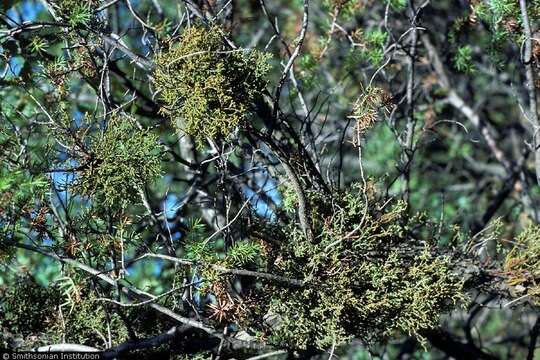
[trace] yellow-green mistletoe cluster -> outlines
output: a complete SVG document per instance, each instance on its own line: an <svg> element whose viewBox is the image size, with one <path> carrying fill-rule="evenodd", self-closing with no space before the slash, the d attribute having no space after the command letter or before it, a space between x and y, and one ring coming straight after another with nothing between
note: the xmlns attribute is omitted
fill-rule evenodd
<svg viewBox="0 0 540 360"><path fill-rule="evenodd" d="M0 346L8 348L18 343L12 337L21 335L25 337L25 343L36 347L54 343L65 342L84 344L92 346L102 340L101 334L109 334L120 342L128 340L128 331L118 311L110 304L99 300L94 292L87 290L88 283L67 277L62 277L57 279L47 287L42 286L31 276L23 274L9 287L0 287ZM173 326L168 320L147 308L126 308L123 314L138 334L143 337L148 337L156 333L161 326Z"/></svg>
<svg viewBox="0 0 540 360"><path fill-rule="evenodd" d="M401 332L421 338L421 331L436 327L443 312L462 299L462 280L454 273L451 259L438 253L434 244L414 239L412 229L425 219L410 219L407 226L405 204L397 203L392 206L379 201L367 190L357 186L350 192L330 200L317 193L310 195L312 225L316 239L313 243L306 239L302 230L292 224L281 232L277 228L272 230L280 240L269 253L269 271L291 278L303 280L306 284L301 287L292 287L286 291L274 289L270 302L269 313L279 318L278 324L271 331L271 339L275 342L301 348L315 346L322 349L341 344L354 337L360 338L367 342L380 340Z"/></svg>
<svg viewBox="0 0 540 360"><path fill-rule="evenodd" d="M0 330L23 334L25 336L43 333L50 324L50 314L54 312L60 303L60 296L54 289L41 287L33 277L25 274L17 278L14 284L8 287L0 287Z"/></svg>
<svg viewBox="0 0 540 360"><path fill-rule="evenodd" d="M90 136L89 154L86 154L86 158L81 160L82 170L74 185L74 190L84 196L95 198L104 205L111 206L123 206L129 203L139 202L141 192L145 185L155 179L161 173L161 149L158 143L158 136L147 130L139 130L130 116L113 115L108 121L104 130Z"/></svg>
<svg viewBox="0 0 540 360"><path fill-rule="evenodd" d="M195 137L200 146L208 137L214 139L227 136L244 121L253 101L260 96L266 85L265 77L269 69L266 55L255 50L249 51L241 49L232 50L225 47L222 36L217 28L206 29L194 27L186 30L177 42L171 43L168 49L157 56L154 84L165 106L162 111L170 116L180 129Z"/></svg>
<svg viewBox="0 0 540 360"><path fill-rule="evenodd" d="M513 290L520 296L527 295L531 297L533 303L540 306L540 226L530 226L519 235L513 248L507 255L505 260L504 269L507 274L507 284L513 287Z"/></svg>

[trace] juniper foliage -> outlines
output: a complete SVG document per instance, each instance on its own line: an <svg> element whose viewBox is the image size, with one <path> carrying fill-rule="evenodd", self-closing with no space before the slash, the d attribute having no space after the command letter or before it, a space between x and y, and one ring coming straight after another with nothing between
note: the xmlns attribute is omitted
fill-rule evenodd
<svg viewBox="0 0 540 360"><path fill-rule="evenodd" d="M142 130L138 129L134 120L128 116L114 115L104 123L104 129L98 131L88 139L89 143L88 150L81 162L83 168L73 187L74 191L86 197L94 198L102 204L110 206L123 207L128 204L139 203L145 186L153 181L161 172L161 156L162 150L158 143L158 137L148 130Z"/></svg>

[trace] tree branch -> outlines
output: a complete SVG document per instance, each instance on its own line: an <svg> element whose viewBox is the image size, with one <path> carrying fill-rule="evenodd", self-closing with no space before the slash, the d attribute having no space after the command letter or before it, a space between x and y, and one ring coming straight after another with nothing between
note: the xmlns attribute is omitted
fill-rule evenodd
<svg viewBox="0 0 540 360"><path fill-rule="evenodd" d="M533 125L533 144L535 156L535 166L537 182L540 186L540 125L537 110L537 100L536 87L534 73L532 66L532 35L528 16L526 0L519 0L522 18L523 28L525 34L524 45L524 53L522 58L526 71L526 87L529 99L529 110L527 117Z"/></svg>

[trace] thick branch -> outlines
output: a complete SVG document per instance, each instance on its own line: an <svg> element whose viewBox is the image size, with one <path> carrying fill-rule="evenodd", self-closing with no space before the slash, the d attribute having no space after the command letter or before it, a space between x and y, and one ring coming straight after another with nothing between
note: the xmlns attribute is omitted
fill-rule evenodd
<svg viewBox="0 0 540 360"><path fill-rule="evenodd" d="M422 335L426 337L431 344L453 358L465 360L497 360L497 357L484 352L473 344L463 343L451 337L448 333L443 330L427 330L429 331L424 331Z"/></svg>
<svg viewBox="0 0 540 360"><path fill-rule="evenodd" d="M295 286L304 286L304 281L296 279L292 279L282 276L266 273L260 272L241 269L232 269L222 266L214 264L204 264L224 274L229 274L241 276L245 276L259 278L282 283ZM135 261L141 260L148 257L153 258L157 258L174 262L183 265L193 266L198 264L197 262L193 261L160 254L146 254L134 260Z"/></svg>
<svg viewBox="0 0 540 360"><path fill-rule="evenodd" d="M35 350L37 352L99 352L100 350L96 348L88 346L76 344L69 344L54 344L40 347Z"/></svg>
<svg viewBox="0 0 540 360"><path fill-rule="evenodd" d="M527 10L527 4L525 0L519 0L522 18L523 28L525 35L523 61L526 72L526 87L529 99L529 110L528 117L533 126L533 143L535 155L535 166L537 182L540 186L540 125L537 110L536 86L535 82L534 73L532 66L532 35Z"/></svg>

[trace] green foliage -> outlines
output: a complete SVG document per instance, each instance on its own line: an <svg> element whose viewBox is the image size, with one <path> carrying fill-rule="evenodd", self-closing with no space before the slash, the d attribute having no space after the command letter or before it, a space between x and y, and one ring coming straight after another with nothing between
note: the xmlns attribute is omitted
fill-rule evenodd
<svg viewBox="0 0 540 360"><path fill-rule="evenodd" d="M0 167L0 208L5 210L13 206L24 207L30 202L34 201L42 197L48 189L49 184L47 180L44 176L31 176L20 170L9 169L6 167ZM0 215L3 212L0 209Z"/></svg>
<svg viewBox="0 0 540 360"><path fill-rule="evenodd" d="M347 72L353 72L357 70L358 64L365 60L366 58L366 54L364 50L361 50L356 48L352 48L346 53L343 66L344 66L344 70Z"/></svg>
<svg viewBox="0 0 540 360"><path fill-rule="evenodd" d="M219 29L214 27L209 30L194 27L186 30L178 41L170 44L169 49L164 51L157 56L154 84L165 104L163 111L171 116L180 129L193 136L199 145L203 144L207 137L214 139L229 136L237 126L242 125L253 101L260 96L266 85L265 77L269 69L267 62L268 56L255 50L226 50Z"/></svg>
<svg viewBox="0 0 540 360"><path fill-rule="evenodd" d="M225 259L225 264L236 267L239 266L243 266L247 264L255 262L260 256L261 249L259 245L255 243L251 242L237 242L228 249Z"/></svg>
<svg viewBox="0 0 540 360"><path fill-rule="evenodd" d="M323 0L322 4L311 2L309 29L294 68L298 86L289 78L279 105L280 120L268 139L249 132L252 112L266 92L267 56L256 51L231 50L218 27L193 25L174 2L130 2L134 9L127 9L125 2L50 0L28 20L19 0L8 13L23 13L5 26L1 62L8 74L3 80L0 137L0 347L12 346L12 331L28 347L38 342L72 342L102 347L110 335L114 345L129 339L125 326L127 322L140 339L154 336L178 324L146 307L119 307L103 299L132 302L87 272L69 274L70 265L8 245L12 239L76 260L155 296L177 288L154 302L230 336L253 335L258 340L304 348L328 348L354 338L362 339L363 358L372 358L380 345L389 359L410 346L410 357L442 356L436 351L420 355L412 340L384 341L402 335L418 336L438 323L441 314L462 298L462 282L454 272L454 261L436 244L452 247L452 254L462 248L460 264L473 262L476 245L499 236L486 229L470 241L469 233L493 202L507 176L471 124L461 124L458 110L448 105L434 54L441 56L443 70L451 80L457 72L470 86L455 88L492 125L502 150L511 160L520 141L519 104L496 84L505 83L524 95L521 18L517 0L470 0L470 8L457 1L432 1L418 13L435 50L420 49L414 83L413 130L414 161L402 163L408 152L403 142L408 107L402 93L406 87L409 38L402 38L394 49L388 48L390 29L397 36L407 30L411 21L406 0ZM269 18L276 19L282 40L275 38L263 12L249 1L239 0L233 8L219 1L197 2L190 10L200 10L212 24L223 23L235 44L264 43L283 63L290 59L283 42L293 49L303 14L303 0L267 2ZM499 273L516 295L539 305L538 276L540 231L533 227L521 234ZM483 309L482 348L495 355L506 356L511 345L514 357L526 358L525 320L530 320L530 306L496 311ZM216 206L216 211L238 210L244 185L267 192L253 206L270 206L273 217L255 218L254 212L240 212L232 227L212 238L201 222L192 221L186 234L182 221ZM308 198L308 215L314 240L308 241L298 223L298 193L289 187L280 187L281 200L270 187L282 181L280 164L261 140L274 141L282 151L273 151L293 166ZM528 193L534 206L540 189L530 178L517 182L495 216L501 215L508 233L524 218L529 202L516 203ZM219 149L224 156L214 161L181 140L154 112L156 98L176 128L194 136L199 147L209 138L226 141L239 133L239 147ZM196 352L209 345L207 333L188 330L172 343L163 344L159 349L193 353L192 358L212 356ZM101 120L106 110L96 105L106 92L113 108L126 106L136 119L123 115L88 124L72 118L74 113L92 113ZM77 174L68 188L51 197L45 196L59 163ZM359 144L364 171L386 185L386 197L367 187L349 185L359 179L357 153ZM142 207L125 207L140 200L140 190L145 190L158 219L142 215ZM178 263L147 258L131 263L142 253L165 253L193 261ZM133 61L133 54L142 54L155 53L153 73ZM158 138L167 144L167 175L153 182L160 173L161 154ZM527 1L533 28L539 23L540 0ZM344 189L327 196L311 190L325 185L314 168L320 169L328 187ZM34 277L27 285L13 280L21 269L30 269ZM416 210L424 211L439 224L434 230L422 216L410 217ZM101 38L112 31L122 37L117 47ZM453 336L461 324L459 315L446 324ZM514 343L495 344L494 339L516 334ZM491 72L493 63L504 64L503 77ZM393 106L398 106L387 121L376 121ZM538 65L538 42L534 42L532 65ZM397 201L406 185L408 205ZM185 196L172 212L169 200ZM223 342L221 357L229 357L228 342ZM130 274L116 271L125 260ZM266 314L277 317L277 323L265 322ZM151 123L156 125L151 131L140 129ZM501 264L490 261L490 272ZM35 285L54 282L50 289ZM107 2L107 11L95 11ZM223 268L246 270L241 274ZM50 23L53 15L61 27ZM142 79L153 79L151 88Z"/></svg>
<svg viewBox="0 0 540 360"><path fill-rule="evenodd" d="M371 63L372 65L377 66L381 64L384 58L384 47L388 37L388 33L382 30L377 29L373 29L366 32L363 37L367 47L362 54L363 58Z"/></svg>
<svg viewBox="0 0 540 360"><path fill-rule="evenodd" d="M35 53L40 53L44 51L45 51L48 46L47 42L42 37L36 36L32 38L29 47L30 45L30 50Z"/></svg>
<svg viewBox="0 0 540 360"><path fill-rule="evenodd" d="M390 0L390 6L396 11L400 11L406 8L407 4L407 0Z"/></svg>
<svg viewBox="0 0 540 360"><path fill-rule="evenodd" d="M74 303L73 308L66 306L63 315L64 317L63 322L57 321L52 331L58 338L58 342L64 335L67 342L81 344L98 344L103 342L102 335L111 332L111 336L119 341L124 341L128 339L127 331L117 310L109 304L97 300L94 294L83 293L79 299Z"/></svg>
<svg viewBox="0 0 540 360"><path fill-rule="evenodd" d="M42 201L45 197L49 188L49 184L48 180L45 176L41 175L32 176L23 170L0 163L0 261L3 262L15 255L13 249L7 248L1 245L5 238L14 239L14 235L29 224L23 219L32 217L30 225L39 232L43 229L44 217L38 215L42 213L38 209L42 208ZM12 226L5 226L10 223Z"/></svg>
<svg viewBox="0 0 540 360"><path fill-rule="evenodd" d="M457 70L463 72L468 73L472 73L474 70L474 66L472 62L472 54L473 56L472 48L467 45L458 48L456 53L454 57L454 64Z"/></svg>
<svg viewBox="0 0 540 360"><path fill-rule="evenodd" d="M90 21L92 16L90 7L87 3L83 2L78 2L74 7L69 17L69 23L72 27L76 27L80 25L87 25Z"/></svg>
<svg viewBox="0 0 540 360"><path fill-rule="evenodd" d="M372 325L362 324L360 331L364 331L366 336L371 336L370 327L378 329L383 337L391 336L398 330L403 333L418 336L421 331L428 328L435 328L438 324L439 316L444 309L462 299L460 292L462 285L456 276L450 270L452 265L449 257L433 256L429 247L425 247L423 251L418 253L415 259L409 262L398 251L390 252L384 263L372 262L365 263L359 268L364 274L365 284L368 289L363 295L361 303L368 305L359 307L360 316ZM401 313L396 316L396 309Z"/></svg>
<svg viewBox="0 0 540 360"><path fill-rule="evenodd" d="M103 204L109 206L118 206L123 207L129 203L136 203L140 198L140 193L146 184L154 180L161 173L161 149L158 143L158 137L147 130L141 130L136 127L134 120L126 116L114 115L109 119L105 130L90 136L89 154L82 161L83 168L72 189L84 196L96 198Z"/></svg>
<svg viewBox="0 0 540 360"><path fill-rule="evenodd" d="M186 244L184 248L185 253L185 257L191 260L198 261L205 260L211 258L216 246L216 240L209 243L205 241L205 226L200 219L192 219L188 225L189 231L187 234Z"/></svg>
<svg viewBox="0 0 540 360"><path fill-rule="evenodd" d="M364 165L365 171L375 178L381 179L395 168L395 162L391 160L399 153L399 146L394 136L389 128L382 122L378 122L366 135L366 140L362 150L365 160ZM357 169L348 169L347 173L355 171Z"/></svg>
<svg viewBox="0 0 540 360"><path fill-rule="evenodd" d="M222 240L218 239L214 241L208 241L203 238L197 240L191 241L186 244L186 248L187 258L191 259L196 262L201 264L204 272L208 272L205 281L212 282L216 278L218 274L215 269L207 268L207 265L219 265L227 267L241 267L255 262L260 258L261 250L258 244L249 241L237 242L225 251Z"/></svg>
<svg viewBox="0 0 540 360"><path fill-rule="evenodd" d="M511 0L488 0L488 6L496 20L499 20L509 16L518 17L519 15L519 5L517 1Z"/></svg>
<svg viewBox="0 0 540 360"><path fill-rule="evenodd" d="M168 328L174 325L173 322L147 307L128 307L120 308L109 302L101 300L96 293L88 289L88 284L86 280L81 281L79 275L74 274L74 279L66 275L55 280L55 285L62 296L62 319L58 313L47 334L53 342L67 342L90 345L103 344L104 339L110 336L120 342L128 340L128 331L124 320L128 322L136 335L143 338L152 336L163 331L164 326ZM105 292L103 295L110 297L110 293ZM128 302L122 296L121 302ZM162 304L165 299L161 299Z"/></svg>
<svg viewBox="0 0 540 360"><path fill-rule="evenodd" d="M317 74L316 72L318 63L313 55L309 54L305 54L299 58L298 66L300 78L302 79L302 83L304 88L312 89L317 84Z"/></svg>
<svg viewBox="0 0 540 360"><path fill-rule="evenodd" d="M356 16L366 11L372 5L370 1L341 0L340 0L324 0L323 5L330 10L335 14L337 13L342 19L347 21L352 19ZM395 11L400 11L406 8L407 4L407 0L388 0L389 4L391 8Z"/></svg>
<svg viewBox="0 0 540 360"><path fill-rule="evenodd" d="M38 335L46 331L52 325L53 319L52 317L60 304L60 294L53 288L45 288L41 286L30 275L20 276L12 283L0 289L0 330L21 334L26 337L32 335Z"/></svg>
<svg viewBox="0 0 540 360"><path fill-rule="evenodd" d="M282 206L284 210L291 212L295 211L297 207L298 201L298 194L290 187L284 186L280 186L280 191L282 195Z"/></svg>
<svg viewBox="0 0 540 360"><path fill-rule="evenodd" d="M95 0L80 1L74 0L58 0L55 5L58 10L59 15L66 19L69 25L73 27L85 26L89 24L92 19L93 15L93 11L95 7L99 1Z"/></svg>
<svg viewBox="0 0 540 360"><path fill-rule="evenodd" d="M369 31L365 33L364 37L367 43L372 46L381 47L386 43L388 36L387 32L384 31L379 29L375 29Z"/></svg>
<svg viewBox="0 0 540 360"><path fill-rule="evenodd" d="M26 275L18 277L16 281L0 289L0 347L19 347L16 336L24 336L24 347L64 342L100 346L108 336L121 342L128 339L128 333L120 314L121 310L138 336L145 337L153 336L162 330L164 326L173 327L173 323L147 308L128 308L119 310L109 303L100 300L82 284L66 276L59 278L51 287L42 287L30 276Z"/></svg>
<svg viewBox="0 0 540 360"><path fill-rule="evenodd" d="M381 48L376 47L378 48L371 48L369 49L364 53L365 59L375 66L377 66L381 64L384 59L384 50Z"/></svg>
<svg viewBox="0 0 540 360"><path fill-rule="evenodd" d="M216 288L223 289L228 280L226 276L222 276L222 273L212 265L216 265L228 268L239 268L258 263L261 258L261 249L258 243L251 241L238 241L226 249L222 238L218 238L208 239L204 234L205 226L198 221L192 221L185 245L185 257L193 261L197 264L196 269L203 281L200 290L204 293Z"/></svg>
<svg viewBox="0 0 540 360"><path fill-rule="evenodd" d="M504 265L504 269L507 274L507 284L511 285L518 296L522 296L526 294L531 297L533 303L540 306L540 226L533 225L526 228L517 238L514 246L511 251L507 254Z"/></svg>
<svg viewBox="0 0 540 360"><path fill-rule="evenodd" d="M310 194L312 228L316 230L316 243L309 243L301 230L294 223L283 229L282 238L277 247L270 251L269 258L280 259L275 262L276 270L284 276L304 280L307 284L301 288L273 292L269 311L280 317L280 324L273 330L272 341L302 348L314 345L320 349L345 342L352 337L358 337L368 342L374 342L391 336L399 332L419 337L422 330L437 326L441 313L463 298L461 280L453 272L451 259L437 254L434 245L415 239L411 231L412 227L425 226L425 221L418 217L406 221L406 207L401 203L383 206L369 189L356 186L353 190L330 199L318 193Z"/></svg>
<svg viewBox="0 0 540 360"><path fill-rule="evenodd" d="M60 98L64 98L68 92L67 82L70 71L70 69L66 60L63 56L58 56L51 60L46 62L43 66L43 71L42 76L50 81L54 86L54 93L60 96ZM55 109L59 112L62 112L64 106L61 102L58 109Z"/></svg>
<svg viewBox="0 0 540 360"><path fill-rule="evenodd" d="M490 0L488 1L482 1L478 2L472 6L473 14L482 21L488 24L491 34L488 39L492 46L499 47L501 43L511 37L515 38L520 36L520 27L521 16L518 2L511 0Z"/></svg>
<svg viewBox="0 0 540 360"><path fill-rule="evenodd" d="M514 19L519 17L519 5L517 1L509 0L489 0L487 1L479 1L472 5L472 9L474 13L480 20L484 21L493 26L498 26L498 23L504 19L509 17Z"/></svg>

